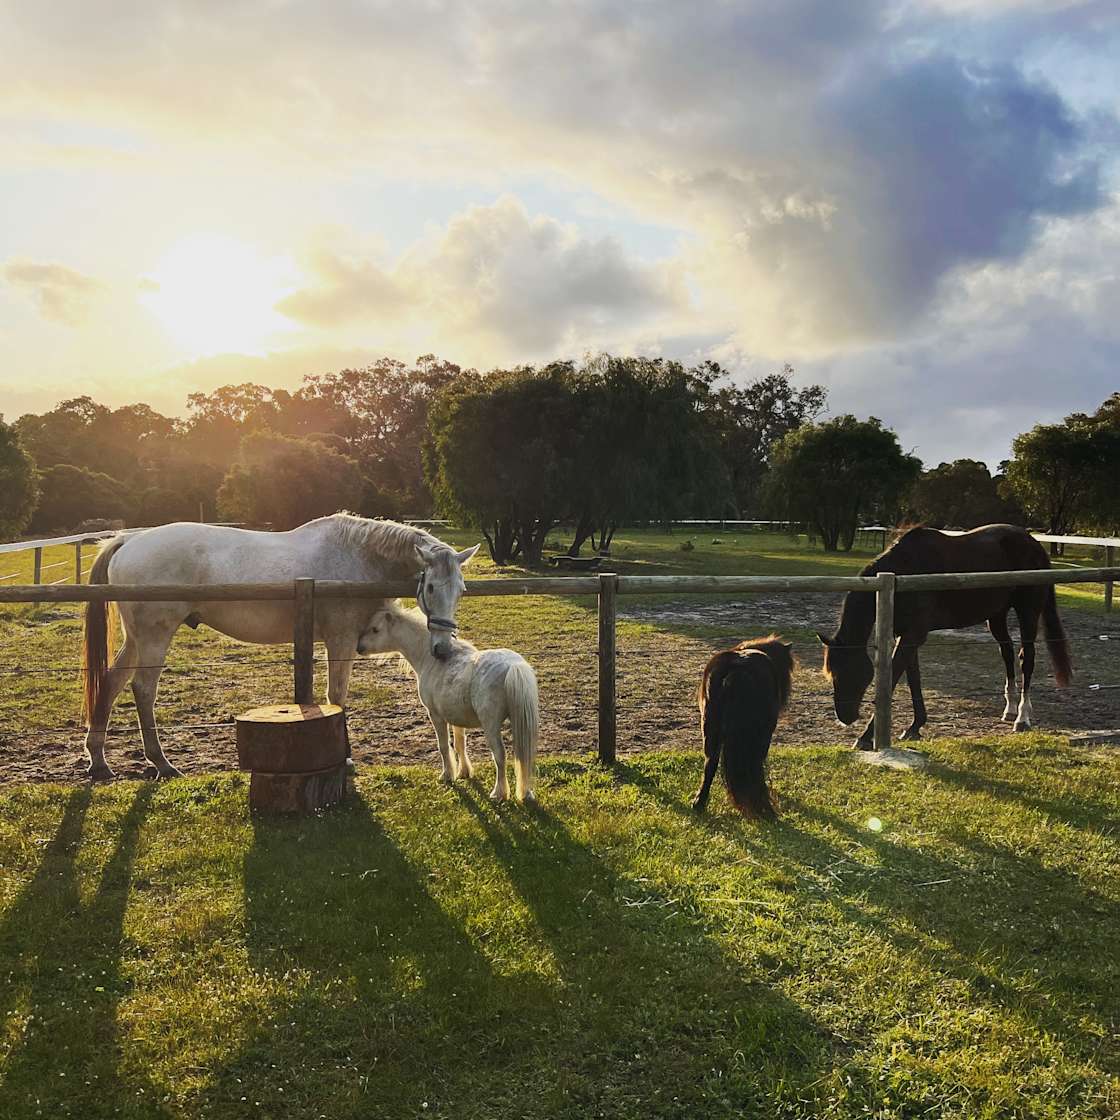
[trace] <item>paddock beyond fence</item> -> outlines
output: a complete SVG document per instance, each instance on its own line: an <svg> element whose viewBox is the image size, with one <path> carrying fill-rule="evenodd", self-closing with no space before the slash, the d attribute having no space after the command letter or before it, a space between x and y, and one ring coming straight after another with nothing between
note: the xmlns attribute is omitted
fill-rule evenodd
<svg viewBox="0 0 1120 1120"><path fill-rule="evenodd" d="M870 592L876 595L874 710L876 750L891 746L891 661L895 644L893 622L896 594L918 591L1109 582L1120 577L1120 568L904 575L886 572L871 576L626 576L606 572L595 576L484 579L466 582L466 594L473 596L596 596L598 600L598 757L605 763L614 763L617 751L617 597L622 595L761 593L766 592ZM293 601L294 702L313 703L314 661L314 617L316 600L348 598L373 600L412 597L416 588L411 581L379 584L305 579L290 582L207 585L28 585L0 588L0 603Z"/></svg>

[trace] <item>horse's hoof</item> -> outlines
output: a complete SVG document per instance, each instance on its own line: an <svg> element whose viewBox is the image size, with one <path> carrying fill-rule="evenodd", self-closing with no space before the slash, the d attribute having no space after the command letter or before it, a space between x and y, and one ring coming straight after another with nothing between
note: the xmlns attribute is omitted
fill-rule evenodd
<svg viewBox="0 0 1120 1120"><path fill-rule="evenodd" d="M1016 713L1014 709L1004 711L1000 719L1005 722L1013 722L1016 717Z"/></svg>
<svg viewBox="0 0 1120 1120"><path fill-rule="evenodd" d="M86 777L92 781L108 781L113 780L115 776L113 771L106 765L102 765L97 767L91 766L86 769Z"/></svg>
<svg viewBox="0 0 1120 1120"><path fill-rule="evenodd" d="M853 749L863 751L875 751L874 740L866 740L861 738L856 740L853 744Z"/></svg>
<svg viewBox="0 0 1120 1120"><path fill-rule="evenodd" d="M150 780L163 780L183 776L182 772L174 766L167 765L163 769L153 764L147 767L143 774L144 778Z"/></svg>
<svg viewBox="0 0 1120 1120"><path fill-rule="evenodd" d="M454 778L450 773L441 773L439 776L439 781L441 784L449 786L453 784Z"/></svg>
<svg viewBox="0 0 1120 1120"><path fill-rule="evenodd" d="M1032 727L1030 723L1026 721L1016 721L1013 727L1013 731L1017 733L1022 732L1028 732L1032 730Z"/></svg>
<svg viewBox="0 0 1120 1120"><path fill-rule="evenodd" d="M919 741L921 738L921 734L920 729L910 728L903 732L900 737L900 741Z"/></svg>
<svg viewBox="0 0 1120 1120"><path fill-rule="evenodd" d="M489 800L494 804L501 804L507 800L507 795L497 790L493 790L489 796Z"/></svg>
<svg viewBox="0 0 1120 1120"><path fill-rule="evenodd" d="M523 803L529 805L535 805L537 802L537 798L533 790L528 790L524 795L522 799Z"/></svg>
<svg viewBox="0 0 1120 1120"><path fill-rule="evenodd" d="M698 797L691 802L691 809L698 814L703 813L706 807L706 802Z"/></svg>

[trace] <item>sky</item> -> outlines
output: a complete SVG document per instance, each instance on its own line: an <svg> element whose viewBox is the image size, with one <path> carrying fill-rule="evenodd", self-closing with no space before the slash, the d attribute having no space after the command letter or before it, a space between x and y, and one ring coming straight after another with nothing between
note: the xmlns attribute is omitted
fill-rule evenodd
<svg viewBox="0 0 1120 1120"><path fill-rule="evenodd" d="M1096 406L1120 385L1120 5L1113 0L598 0L410 0L113 0L0 0L0 411L8 420L84 393L112 406L139 401L181 415L189 392L243 380L294 388L305 374L429 352L477 369L611 352L718 361L739 381L793 365L798 382L827 385L830 412L878 416L928 465L964 456L999 464L1018 431Z"/></svg>

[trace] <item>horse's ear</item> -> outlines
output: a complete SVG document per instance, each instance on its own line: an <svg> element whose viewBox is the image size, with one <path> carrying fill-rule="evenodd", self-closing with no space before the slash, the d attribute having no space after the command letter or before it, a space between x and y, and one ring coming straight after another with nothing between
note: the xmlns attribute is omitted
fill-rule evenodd
<svg viewBox="0 0 1120 1120"><path fill-rule="evenodd" d="M816 635L823 646L827 646L826 647L830 645L830 639L825 636L824 634L817 630Z"/></svg>
<svg viewBox="0 0 1120 1120"><path fill-rule="evenodd" d="M461 568L466 565L475 555L481 546L481 542L472 547L456 553L456 558Z"/></svg>
<svg viewBox="0 0 1120 1120"><path fill-rule="evenodd" d="M417 560L421 567L425 568L433 561L436 550L434 547L425 545L416 545L416 550Z"/></svg>

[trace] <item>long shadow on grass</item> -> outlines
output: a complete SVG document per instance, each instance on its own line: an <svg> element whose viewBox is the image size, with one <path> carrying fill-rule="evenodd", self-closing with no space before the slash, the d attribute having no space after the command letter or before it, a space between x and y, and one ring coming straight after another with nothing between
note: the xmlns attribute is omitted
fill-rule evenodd
<svg viewBox="0 0 1120 1120"><path fill-rule="evenodd" d="M165 1116L152 1085L141 1077L120 1075L117 1007L129 984L121 969L122 931L137 843L155 788L151 783L138 786L127 809L114 824L117 836L91 900L82 902L76 860L93 795L88 787L68 793L62 819L36 873L0 921L0 952L11 972L0 1014L16 1010L30 1019L0 1071L0 1115L11 1120L26 1116Z"/></svg>
<svg viewBox="0 0 1120 1120"><path fill-rule="evenodd" d="M834 882L827 895L850 923L887 938L903 953L920 955L935 968L968 984L973 998L1033 1021L1041 1031L1057 1037L1068 1052L1099 1063L1110 1023L1099 1002L1106 993L1102 985L1087 988L1080 980L1086 967L1055 951L1051 912L1078 916L1095 935L1097 950L1104 953L1120 920L1120 907L1060 872L1044 873L1038 862L1026 861L1013 852L986 847L988 873L982 877L957 863L897 844L829 812L791 799L792 818L761 840L743 832L742 845L760 861L785 857L789 869L825 870ZM849 843L843 848L797 826L797 816L827 828ZM851 859L853 843L875 853L879 862L871 867ZM1098 1023L1098 1031L1086 1033L1085 1021Z"/></svg>
<svg viewBox="0 0 1120 1120"><path fill-rule="evenodd" d="M560 970L565 998L557 1028L562 1034L587 1038L590 1044L569 1054L542 1098L544 1115L769 1115L798 1097L798 1087L812 1083L834 1059L833 1039L799 1007L728 960L684 905L649 883L620 876L586 845L578 841L558 818L545 811L496 810L470 785L458 789L463 804L477 819L515 890L529 909Z"/></svg>
<svg viewBox="0 0 1120 1120"><path fill-rule="evenodd" d="M323 816L301 820L260 818L253 822L253 843L244 864L247 947L253 969L290 989L268 1016L249 1024L248 1041L219 1071L201 1104L204 1113L247 1107L241 1099L288 1115L390 1117L417 1114L424 1100L437 1101L443 1087L492 1064L517 1045L520 1025L511 1018L519 994L495 971L464 928L434 900L428 888L428 870L403 850L360 798L354 798Z"/></svg>
<svg viewBox="0 0 1120 1120"><path fill-rule="evenodd" d="M983 792L1004 801L1016 802L1080 828L1088 828L1098 831L1114 831L1120 828L1120 809L1116 804L1095 800L1089 793L1060 797L1043 795L1029 784L1029 774L1020 783L954 767L942 762L932 762L925 773L931 778L951 787L969 792Z"/></svg>

